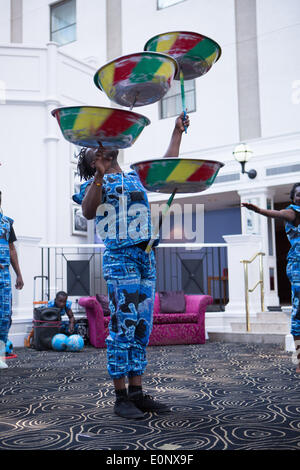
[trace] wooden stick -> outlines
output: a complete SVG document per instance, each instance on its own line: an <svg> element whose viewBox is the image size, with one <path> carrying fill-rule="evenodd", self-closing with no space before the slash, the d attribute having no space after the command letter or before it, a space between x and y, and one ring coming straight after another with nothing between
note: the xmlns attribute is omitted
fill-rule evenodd
<svg viewBox="0 0 300 470"><path fill-rule="evenodd" d="M181 92L182 106L184 114L184 120L186 117L186 108L185 99L184 82L184 76L181 68L180 71L180 76ZM187 133L187 129L184 125L185 133Z"/></svg>
<svg viewBox="0 0 300 470"><path fill-rule="evenodd" d="M145 250L146 253L149 253L151 251L154 241L155 241L161 227L162 223L164 217L168 211L171 205L175 195L177 191L177 188L175 188L172 193L165 206L162 212L162 214L160 214L159 221L156 228L154 232L154 237L149 240L149 242Z"/></svg>

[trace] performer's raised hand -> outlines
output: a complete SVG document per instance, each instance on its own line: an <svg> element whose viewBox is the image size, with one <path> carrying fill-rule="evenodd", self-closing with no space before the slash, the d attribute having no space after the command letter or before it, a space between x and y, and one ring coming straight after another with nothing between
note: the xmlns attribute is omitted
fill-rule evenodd
<svg viewBox="0 0 300 470"><path fill-rule="evenodd" d="M183 112L177 117L177 118L175 122L175 128L181 131L182 132L184 132L189 126L190 125L189 116Z"/></svg>
<svg viewBox="0 0 300 470"><path fill-rule="evenodd" d="M182 136L183 133L190 123L189 118L190 117L183 112L176 118L176 119L174 128L172 133L170 142L168 147L163 157L163 158L167 158L169 157L173 158L179 156L179 152Z"/></svg>
<svg viewBox="0 0 300 470"><path fill-rule="evenodd" d="M82 171L83 171L90 176L93 176L93 183L87 188L82 204L82 209L84 217L90 220L94 218L96 214L98 206L100 205L102 198L102 190L103 180L105 173L119 173L122 171L117 160L118 150L109 149L105 149L100 142L98 149L88 149L85 151L80 163Z"/></svg>
<svg viewBox="0 0 300 470"><path fill-rule="evenodd" d="M111 166L113 161L117 159L118 151L116 150L107 150L103 147L101 143L99 143L99 145L98 149L94 150L94 158L91 163L91 166L95 168L96 172L95 176L99 176L102 177Z"/></svg>

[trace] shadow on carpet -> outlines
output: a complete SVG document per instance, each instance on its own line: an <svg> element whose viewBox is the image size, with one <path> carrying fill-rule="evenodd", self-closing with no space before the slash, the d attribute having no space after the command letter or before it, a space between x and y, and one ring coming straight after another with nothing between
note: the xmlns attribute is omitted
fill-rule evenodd
<svg viewBox="0 0 300 470"><path fill-rule="evenodd" d="M296 450L300 450L300 404L299 400L300 384L291 353L285 352L275 345L208 343L204 345L188 345L148 347L148 365L144 378L144 390L171 406L172 412L164 415L148 412L143 420L125 420L113 414L114 391L106 370L106 350L87 347L79 353L15 349L18 357L7 361L9 368L0 370L0 450L156 450Z"/></svg>

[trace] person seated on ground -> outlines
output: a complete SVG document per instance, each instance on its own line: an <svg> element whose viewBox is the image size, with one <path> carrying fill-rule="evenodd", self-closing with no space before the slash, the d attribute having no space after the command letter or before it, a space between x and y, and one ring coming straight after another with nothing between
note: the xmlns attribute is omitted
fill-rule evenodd
<svg viewBox="0 0 300 470"><path fill-rule="evenodd" d="M69 317L69 321L64 319L61 323L60 333L65 333L63 334L70 335L76 333L77 327L75 323L75 318L73 312L71 308L72 302L68 300L68 294L63 291L59 291L56 295L55 299L48 302L48 307L55 307L60 309L61 316L65 315L65 314Z"/></svg>

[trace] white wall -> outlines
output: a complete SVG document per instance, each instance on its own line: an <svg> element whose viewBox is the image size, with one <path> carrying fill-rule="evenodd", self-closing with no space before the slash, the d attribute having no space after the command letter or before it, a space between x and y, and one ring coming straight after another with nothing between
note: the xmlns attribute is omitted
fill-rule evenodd
<svg viewBox="0 0 300 470"><path fill-rule="evenodd" d="M23 236L32 236L45 237L45 182L46 178L45 169L45 157L43 137L45 133L45 113L43 107L38 105L26 107L16 104L7 106L0 106L0 123L1 129L6 129L6 138L10 145L5 145L5 152L1 153L1 176L2 206L5 214L15 219L15 228L17 233Z"/></svg>
<svg viewBox="0 0 300 470"><path fill-rule="evenodd" d="M6 85L6 102L0 105L0 128L5 131L5 138L1 154L1 187L3 195L2 205L6 213L16 220L15 226L18 233L27 236L33 235L44 236L44 213L45 209L43 205L45 180L43 156L44 152L45 116L42 102L44 94L46 75L45 67L46 63L46 50L13 46L0 48L0 67L3 79ZM35 205L37 194L41 203L35 210L36 219L32 220L32 209Z"/></svg>
<svg viewBox="0 0 300 470"><path fill-rule="evenodd" d="M300 79L300 63L299 59L300 37L300 4L299 0L260 0L257 4L257 22L260 92L262 136L269 136L294 132L299 132L300 112L300 104L293 103L292 97L293 91L293 82Z"/></svg>
<svg viewBox="0 0 300 470"><path fill-rule="evenodd" d="M59 56L58 54L57 72L58 94L59 99L63 105L83 105L106 106L111 106L110 101L104 93L96 87L93 81L93 77L96 71L96 68L72 57L66 54L58 47Z"/></svg>
<svg viewBox="0 0 300 470"><path fill-rule="evenodd" d="M76 11L77 21L76 30L77 38L76 42L60 46L60 49L64 52L80 59L83 60L93 56L100 66L106 57L106 0L76 0ZM49 5L55 3L48 0L23 0L23 42L27 44L44 45L50 41L50 9Z"/></svg>
<svg viewBox="0 0 300 470"><path fill-rule="evenodd" d="M8 43L10 40L10 0L0 0L0 43Z"/></svg>

